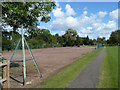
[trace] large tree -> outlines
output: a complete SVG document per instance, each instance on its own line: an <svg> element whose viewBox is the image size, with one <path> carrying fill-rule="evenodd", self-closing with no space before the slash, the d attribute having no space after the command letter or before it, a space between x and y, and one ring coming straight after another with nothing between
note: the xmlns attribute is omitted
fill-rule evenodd
<svg viewBox="0 0 120 90"><path fill-rule="evenodd" d="M102 38L98 37L97 38L97 43L100 43L105 44L106 42L105 37Z"/></svg>
<svg viewBox="0 0 120 90"><path fill-rule="evenodd" d="M115 44L116 45L120 44L120 30L118 30L113 32L112 32L109 39L109 43L111 44Z"/></svg>
<svg viewBox="0 0 120 90"><path fill-rule="evenodd" d="M50 17L49 15L52 9L56 7L54 6L56 6L54 2L3 2L2 5L2 15L3 23L7 23L6 24L11 26L12 28L13 26L13 30L16 31L16 29L21 27L22 26L19 26L23 24L24 28L31 30L32 30L34 29L30 27L32 26L36 26L40 23L38 23L38 18L41 20L39 21L46 22L50 21Z"/></svg>
<svg viewBox="0 0 120 90"><path fill-rule="evenodd" d="M18 42L18 40L17 40L20 36L18 32L17 33L17 29L21 27L22 23L23 25L23 26L27 31L29 36L32 36L32 40L34 38L35 40L36 34L36 30L38 30L38 28L36 27L39 23L40 26L40 22L45 22L46 24L49 20L50 22L50 15L49 15L52 9L56 6L54 2L40 2L42 1L38 2L25 2L23 1L25 0L21 0L24 2L5 2L0 3L2 6L2 25L6 27L7 25L11 25L9 26L13 27L13 31L8 32L7 33L6 31L7 30L8 31L8 27L6 30L3 27L3 31L5 32L2 33L3 35L3 48L4 46L4 45L8 43L8 45L11 44L7 41L10 41L12 44L12 46L16 46L13 44L17 44L14 42ZM37 41L35 42L37 43L41 42L44 40L39 40ZM32 41L31 41L31 42L35 43ZM29 39L31 39L30 37Z"/></svg>
<svg viewBox="0 0 120 90"><path fill-rule="evenodd" d="M77 35L77 31L72 29L68 29L68 31L67 29L64 35L65 39L65 45L68 46L74 46L75 44L75 42L77 38L76 39Z"/></svg>
<svg viewBox="0 0 120 90"><path fill-rule="evenodd" d="M85 45L89 45L89 38L87 34L87 37L83 38L83 41Z"/></svg>
<svg viewBox="0 0 120 90"><path fill-rule="evenodd" d="M81 37L78 36L80 35L77 35L75 44L77 45L75 46L79 46L78 47L83 44L83 41Z"/></svg>

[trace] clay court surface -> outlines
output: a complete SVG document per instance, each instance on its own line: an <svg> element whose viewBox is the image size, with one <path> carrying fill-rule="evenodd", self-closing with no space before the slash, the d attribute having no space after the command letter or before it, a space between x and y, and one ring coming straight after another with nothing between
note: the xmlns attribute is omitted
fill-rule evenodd
<svg viewBox="0 0 120 90"><path fill-rule="evenodd" d="M43 76L40 80L39 78L39 74L38 74L33 61L34 60L26 61L27 83L27 84L31 84L30 85L26 85L26 87L34 87L38 85L39 85L39 83L48 77L49 77L55 74L61 70L66 66L67 66L76 60L76 58L81 57L87 53L88 53L94 50L96 48L92 47L64 47L60 48L51 48L37 49L33 49L31 50L35 58L39 68ZM13 60L12 60L14 63L13 67L11 67L10 72L10 76L11 76L18 80L17 82L11 79L11 87L24 87L21 85L22 79L22 52L21 50L17 50L16 54L14 56ZM3 51L2 54L3 52L3 57L9 60L10 60L10 59L12 55L13 51ZM31 59L31 57L28 50L25 50L25 54L26 54L25 56L26 60L29 59Z"/></svg>

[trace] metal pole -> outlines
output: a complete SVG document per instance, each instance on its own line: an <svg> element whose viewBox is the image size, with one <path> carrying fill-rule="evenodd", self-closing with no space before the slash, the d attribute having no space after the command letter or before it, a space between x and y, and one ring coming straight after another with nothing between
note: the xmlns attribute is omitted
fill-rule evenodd
<svg viewBox="0 0 120 90"><path fill-rule="evenodd" d="M10 60L10 64L16 51L20 43L21 39L22 38L20 38L18 43L14 51Z"/></svg>
<svg viewBox="0 0 120 90"><path fill-rule="evenodd" d="M25 61L25 57L24 44L24 37L23 26L23 24L21 28L22 40L22 51L23 63L23 85L27 84L26 83L26 70Z"/></svg>
<svg viewBox="0 0 120 90"><path fill-rule="evenodd" d="M26 45L33 59L38 72L40 75L41 78L42 76L42 74L41 74L37 64L33 55L29 47L25 38L24 38Z"/></svg>

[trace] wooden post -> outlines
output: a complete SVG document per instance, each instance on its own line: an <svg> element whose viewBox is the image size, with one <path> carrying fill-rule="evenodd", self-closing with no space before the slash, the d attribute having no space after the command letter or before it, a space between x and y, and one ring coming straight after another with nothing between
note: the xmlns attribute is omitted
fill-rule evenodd
<svg viewBox="0 0 120 90"><path fill-rule="evenodd" d="M3 66L2 70L3 68L3 73L2 71L3 75L3 79L6 78L6 66ZM4 89L5 87L6 89L6 82L1 83L4 85L2 85ZM6 61L2 62L5 63L6 63Z"/></svg>
<svg viewBox="0 0 120 90"><path fill-rule="evenodd" d="M10 88L10 84L9 75L9 61L7 60L6 59L3 63L7 64L5 65L4 65L2 69L3 71L3 77L2 75L3 79L5 79L7 80L2 83L3 88Z"/></svg>
<svg viewBox="0 0 120 90"><path fill-rule="evenodd" d="M10 69L10 64L9 60L5 61L7 62L6 71L7 69L7 78L6 76L7 82L7 88L10 88L10 75L9 77Z"/></svg>

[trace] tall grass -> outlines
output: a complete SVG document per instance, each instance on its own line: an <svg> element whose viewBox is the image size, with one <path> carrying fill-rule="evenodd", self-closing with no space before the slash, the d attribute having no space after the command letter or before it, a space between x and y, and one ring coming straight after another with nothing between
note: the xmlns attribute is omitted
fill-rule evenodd
<svg viewBox="0 0 120 90"><path fill-rule="evenodd" d="M98 88L118 88L118 47L107 47L106 50L105 56L103 62L103 64L101 70L101 74L100 79L98 84Z"/></svg>

